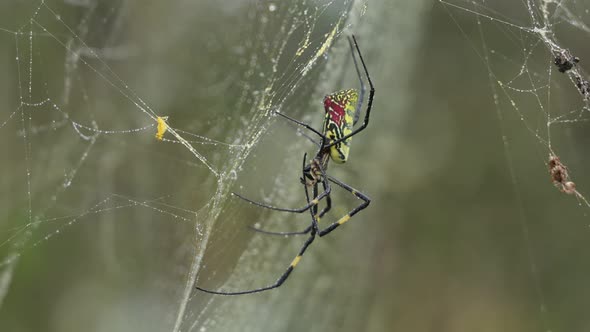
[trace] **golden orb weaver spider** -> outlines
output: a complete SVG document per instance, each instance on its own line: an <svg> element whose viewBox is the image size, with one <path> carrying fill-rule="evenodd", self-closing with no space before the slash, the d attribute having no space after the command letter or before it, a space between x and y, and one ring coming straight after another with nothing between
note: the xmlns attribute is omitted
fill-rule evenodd
<svg viewBox="0 0 590 332"><path fill-rule="evenodd" d="M310 211L312 222L305 230L297 232L271 232L255 228L256 231L267 234L280 235L309 235L299 252L282 275L272 284L268 286L249 290L229 292L208 290L200 287L195 287L199 290L207 293L221 295L241 295L262 292L280 287L287 279L300 261L304 253L314 240L316 236L323 237L347 221L370 204L370 198L348 185L327 174L328 163L330 159L337 163L347 162L351 138L366 128L368 124L375 91L374 87L355 37L353 36L348 39L354 64L360 83L360 94L355 90L343 90L324 96L324 106L326 113L322 132L318 131L309 125L278 112L276 114L305 128L319 136L320 142L314 142L320 148L308 165L306 161L307 154L304 154L301 182L304 188L307 203L304 207L296 209L282 208L267 205L251 200L236 193L234 195L254 205L272 210L295 213ZM330 183L337 185L355 196L363 202L345 215L322 230L318 225L319 220L331 209L331 190ZM358 128L353 129L359 118L365 91L362 75L359 69L355 54L355 49L359 57L370 88L365 117L362 124ZM325 197L327 205L317 214L318 204ZM310 200L308 187L313 187L314 198ZM323 190L319 195L318 186L321 182Z"/></svg>

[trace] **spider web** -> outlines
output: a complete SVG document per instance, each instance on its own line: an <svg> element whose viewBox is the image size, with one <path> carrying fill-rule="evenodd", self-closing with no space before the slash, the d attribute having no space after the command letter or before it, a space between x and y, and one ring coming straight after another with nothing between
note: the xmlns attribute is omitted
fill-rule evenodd
<svg viewBox="0 0 590 332"><path fill-rule="evenodd" d="M280 239L254 236L245 226L272 218L272 226L292 217L255 210L228 194L236 190L254 199L294 206L301 202L300 187L293 180L299 176L302 151L314 148L297 129L277 119L271 112L280 111L308 122L318 123L322 113L316 111L325 92L357 84L351 64L344 36L354 32L363 35L359 22L368 9L366 1L293 1L287 5L274 1L208 2L165 1L147 5L140 1L34 0L26 1L5 1L0 4L0 101L0 143L3 154L0 216L0 330L116 330L127 331L284 330L287 326L323 328L343 323L338 308L309 307L307 312L332 317L312 326L308 320L292 324L293 310L306 299L301 293L302 285L289 292L294 300L284 303L277 292L260 297L230 298L212 297L194 290L196 283L208 288L249 289L272 283L301 244L287 245ZM315 273L317 300L330 291L331 278ZM166 119L167 129L161 141L155 138L158 119ZM274 313L261 313L259 304L277 303ZM377 17L392 11L378 2L375 7ZM329 265L310 259L309 266ZM379 28L378 24L368 25L365 31ZM334 210L344 215L346 206Z"/></svg>
<svg viewBox="0 0 590 332"><path fill-rule="evenodd" d="M536 306L535 313L527 313L530 326L519 330L565 331L587 329L588 319L575 308L586 306L589 298L585 288L589 269L585 259L588 248L588 217L590 185L586 171L589 160L585 147L590 117L589 101L586 89L588 52L585 41L589 33L588 1L527 0L523 1L440 1L441 4L486 70L488 80L487 89L499 124L504 153L501 157L509 171L513 190L510 196L518 208L517 220L525 249L525 259L528 270L529 289L535 294L530 297ZM560 182L550 176L551 159L557 157L567 169L568 180ZM570 59L572 69L560 70L558 57ZM574 182L577 190L567 193L566 181Z"/></svg>
<svg viewBox="0 0 590 332"><path fill-rule="evenodd" d="M586 175L587 153L588 99L583 89L587 74L588 3L584 1L438 1L434 7L426 1L293 1L286 5L278 1L166 1L148 5L141 1L31 0L0 3L0 143L3 154L0 201L0 330L61 331L99 330L118 331L346 330L467 331L578 331L587 329L588 225L589 179ZM344 36L355 33L378 89L371 129L356 137L347 168L330 167L330 173L372 196L374 203L336 236L317 241L281 290L243 297L211 296L195 291L194 286L232 291L261 287L274 282L301 246L301 240L259 236L246 228L252 225L275 231L301 230L308 219L254 208L229 195L234 190L256 200L291 208L303 203L299 179L303 152L314 153L314 147L301 131L271 114L275 109L312 124L321 124L321 98L328 92L358 86ZM488 104L497 135L500 153L487 146L479 146L475 156L462 152L451 155L453 128L445 116L462 111L446 105L456 98L467 112L464 138L479 143L476 122ZM444 12L444 25L463 38L459 43L427 36L419 50L422 29L437 29L424 23L426 9ZM553 185L548 170L549 156L559 156L578 192L569 196L560 184ZM503 193L481 178L498 179L492 164L508 172L510 190ZM339 218L358 202L336 192L332 217ZM562 74L554 63L555 57L567 51L581 61ZM427 129L414 133L406 111L411 110L412 119L426 118ZM158 118L166 117L168 127L161 141L155 138ZM448 82L464 76L473 82L471 89ZM434 53L438 46L447 50L451 60ZM470 70L474 64L485 71L479 76Z"/></svg>

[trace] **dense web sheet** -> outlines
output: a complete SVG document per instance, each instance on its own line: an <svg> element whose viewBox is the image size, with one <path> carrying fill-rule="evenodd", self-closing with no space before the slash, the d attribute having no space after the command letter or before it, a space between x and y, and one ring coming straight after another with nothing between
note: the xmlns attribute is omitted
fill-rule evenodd
<svg viewBox="0 0 590 332"><path fill-rule="evenodd" d="M576 306L586 306L588 295L581 284L572 280L589 274L584 258L587 251L588 209L590 205L587 199L590 187L587 169L589 160L587 151L588 121L590 117L587 68L590 60L587 46L589 19L587 1L525 0L516 2L506 1L441 1L440 2L455 23L486 70L489 81L490 99L495 108L504 147L504 158L511 177L514 199L520 210L519 220L529 271L529 279L535 294L534 299L538 309L535 320L539 328L546 331L581 330L587 328L587 319L576 310ZM560 294L556 289L578 289L579 293ZM549 225L553 226L551 236L544 234ZM566 262L578 261L577 266ZM468 62L472 59L456 59Z"/></svg>
<svg viewBox="0 0 590 332"><path fill-rule="evenodd" d="M3 179L0 207L0 306L14 290L16 270L36 267L28 258L44 252L53 272L45 276L59 285L71 283L71 293L54 298L56 308L65 308L61 315L76 316L71 302L80 297L120 297L126 300L109 310L102 307L95 317L103 317L105 330L110 324L121 329L195 331L218 325L207 310L215 300L194 290L195 283L206 282L209 287L223 285L250 237L236 239L236 227L243 231L244 218L230 194L247 158L258 149L280 149L269 142L260 143L277 120L272 112L280 110L312 121L322 114L302 112L311 102L293 97L294 93L321 98L313 87L337 40L366 12L365 1L303 1L284 6L279 2L249 2L217 7L214 2L195 5L150 5L129 1L6 1L0 4L1 19L0 32L1 107L0 132L3 155L2 173L12 175ZM255 180L245 181L240 190L297 204L290 185L280 183L285 179L269 177L272 186L263 187ZM264 280L242 278L260 267L248 264L248 255L258 256L252 261L264 261L256 250L242 256L246 272L227 287L250 287L257 282L272 282L272 273ZM208 29L211 21L237 25L242 32L229 35ZM301 142L282 150L299 158L301 147L312 146L303 138ZM323 76L330 82L341 82L348 71L335 70L336 74ZM77 241L93 244L85 251L68 252ZM108 290L99 280L108 274L117 286ZM282 123L280 135L295 135L297 129ZM96 277L82 279L70 271L78 269ZM347 59L347 44L339 46L339 58ZM285 161L285 170L295 175L298 168ZM76 324L56 325L55 330L74 328ZM258 165L257 175L272 169ZM211 54L218 54L217 63L211 63ZM129 237L142 239L129 245ZM160 26L152 26L154 16ZM114 289L128 293L116 295ZM212 263L206 268L203 258Z"/></svg>

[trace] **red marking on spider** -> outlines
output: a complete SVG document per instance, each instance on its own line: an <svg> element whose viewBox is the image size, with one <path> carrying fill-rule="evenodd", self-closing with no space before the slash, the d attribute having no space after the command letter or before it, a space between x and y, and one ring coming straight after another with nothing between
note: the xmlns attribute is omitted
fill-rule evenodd
<svg viewBox="0 0 590 332"><path fill-rule="evenodd" d="M324 106L325 110L329 115L331 120L339 126L341 126L345 115L345 111L344 107L345 105L339 103L333 99L334 98L330 95L324 98Z"/></svg>

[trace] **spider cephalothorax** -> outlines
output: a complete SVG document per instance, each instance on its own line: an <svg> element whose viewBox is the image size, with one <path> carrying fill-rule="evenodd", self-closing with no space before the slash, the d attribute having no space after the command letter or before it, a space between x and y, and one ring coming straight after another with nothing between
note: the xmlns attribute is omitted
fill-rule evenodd
<svg viewBox="0 0 590 332"><path fill-rule="evenodd" d="M324 149L324 151L316 156L316 158L312 159L309 164L304 167L303 172L303 177L300 178L302 184L306 185L308 187L312 187L319 183L323 182L323 175L327 170L329 153L327 153L328 149Z"/></svg>
<svg viewBox="0 0 590 332"><path fill-rule="evenodd" d="M294 232L271 232L256 228L253 229L261 233L287 236L292 235L309 235L299 252L281 276L272 284L268 286L249 290L233 292L213 291L197 287L201 291L213 294L226 295L236 295L256 293L280 287L285 281L299 262L302 256L317 236L321 237L326 235L349 220L356 214L367 207L370 203L370 199L365 195L347 184L327 174L328 164L330 159L340 164L346 162L349 155L350 141L353 136L365 129L368 124L375 90L356 40L353 35L349 40L353 60L360 83L360 93L355 90L343 90L327 95L324 99L324 108L326 113L322 133L307 124L280 113L275 113L311 131L319 137L319 141L314 143L319 147L315 156L307 164L305 153L303 158L302 173L300 179L304 189L307 203L304 207L296 209L275 207L254 201L235 193L235 195L256 206L278 211L297 213L310 212L311 222L309 226L302 231ZM320 229L318 222L331 208L331 183L344 189L363 202L339 219ZM360 115L365 89L362 77L355 55L355 50L359 57L370 88L363 124L354 129ZM325 199L325 208L318 212L318 205ZM312 188L313 198L310 200L309 189ZM321 183L323 191L318 191Z"/></svg>

